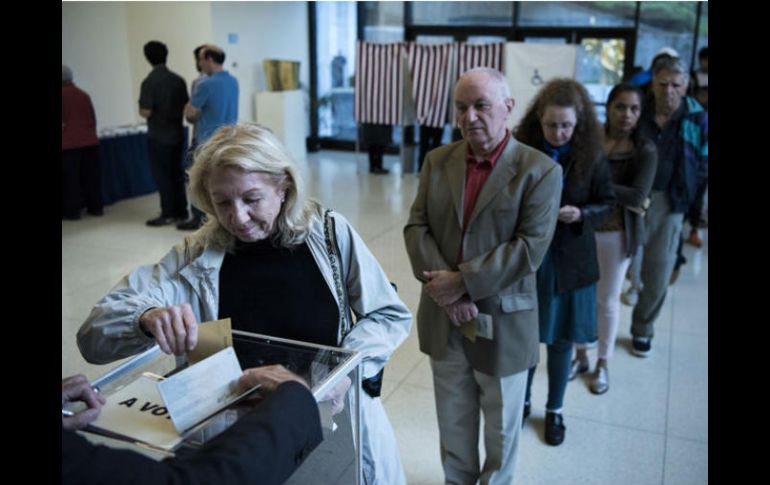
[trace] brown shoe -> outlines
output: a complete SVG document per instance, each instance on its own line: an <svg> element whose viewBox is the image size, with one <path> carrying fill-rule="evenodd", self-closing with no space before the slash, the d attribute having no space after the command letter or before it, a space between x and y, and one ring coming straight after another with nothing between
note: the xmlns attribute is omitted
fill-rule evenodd
<svg viewBox="0 0 770 485"><path fill-rule="evenodd" d="M690 232L689 237L686 241L688 243L694 246L699 248L702 247L703 242L698 233L696 229L692 229Z"/></svg>

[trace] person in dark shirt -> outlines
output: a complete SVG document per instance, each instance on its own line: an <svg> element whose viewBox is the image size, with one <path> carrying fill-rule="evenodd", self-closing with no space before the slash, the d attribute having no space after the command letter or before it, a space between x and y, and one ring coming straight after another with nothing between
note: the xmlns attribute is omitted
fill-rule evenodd
<svg viewBox="0 0 770 485"><path fill-rule="evenodd" d="M84 401L88 408L72 416L62 416L61 483L82 485L110 483L114 485L141 483L145 485L164 484L228 484L255 483L266 485L283 483L322 439L319 411L315 399L302 379L284 368L276 365L245 370L239 382L240 387L247 389L259 384L267 394L267 398L225 431L198 450L159 462L131 450L116 449L94 444L75 432L97 419L106 400L94 391L84 375L76 375L62 380L62 405L69 401Z"/></svg>
<svg viewBox="0 0 770 485"><path fill-rule="evenodd" d="M584 344L596 340L596 283L600 279L595 232L608 218L615 199L607 161L603 156L601 142L602 136L590 96L584 87L574 79L554 79L543 86L529 106L515 133L517 139L542 151L561 165L563 172L560 207L554 236L536 276L540 340L547 345L548 395L545 416L545 442L556 447L564 441L566 429L562 411L571 366L572 344ZM533 366L529 374L524 410L529 408L531 389L535 371Z"/></svg>
<svg viewBox="0 0 770 485"><path fill-rule="evenodd" d="M645 222L647 233L641 270L643 287L633 311L631 329L633 354L639 357L647 357L651 351L651 342L654 335L654 323L661 311L677 258L677 247L681 240L680 234L684 215L693 203L698 188L707 177L708 163L708 114L695 99L685 96L688 79L688 72L681 60L676 58L665 58L657 61L653 67L652 98L643 111L639 124L640 134L656 143L658 155L658 164L652 187L650 208L646 211Z"/></svg>
<svg viewBox="0 0 770 485"><path fill-rule="evenodd" d="M85 202L88 214L99 216L103 215L103 205L101 173L95 112L89 95L73 83L73 74L68 66L62 65L62 218L72 220L81 219L81 210Z"/></svg>
<svg viewBox="0 0 770 485"><path fill-rule="evenodd" d="M147 226L162 226L186 220L188 214L183 170L184 144L183 113L185 105L189 99L184 79L166 67L167 47L159 41L150 41L144 45L144 55L153 68L141 85L139 104L139 112L142 117L147 119L148 127L147 143L151 170L159 191L161 206L161 215L146 222Z"/></svg>

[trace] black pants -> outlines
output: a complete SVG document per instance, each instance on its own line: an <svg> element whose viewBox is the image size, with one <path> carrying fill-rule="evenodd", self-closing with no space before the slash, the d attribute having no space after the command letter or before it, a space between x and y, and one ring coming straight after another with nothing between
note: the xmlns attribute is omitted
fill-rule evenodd
<svg viewBox="0 0 770 485"><path fill-rule="evenodd" d="M698 228L702 222L702 217L705 192L708 186L708 178L705 178L697 188L693 203L688 211L686 219L687 219L693 228Z"/></svg>
<svg viewBox="0 0 770 485"><path fill-rule="evenodd" d="M419 135L420 140L419 161L419 170L421 170L425 157L429 151L440 146L442 142L444 127L438 128L421 125Z"/></svg>
<svg viewBox="0 0 770 485"><path fill-rule="evenodd" d="M175 144L164 144L148 138L148 150L151 172L157 185L161 201L161 215L165 217L174 217L186 219L188 214L187 207L187 201L184 182L183 157L184 144L182 140Z"/></svg>
<svg viewBox="0 0 770 485"><path fill-rule="evenodd" d="M84 205L89 213L98 214L103 213L103 203L100 159L97 145L62 151L62 216L68 218L78 218Z"/></svg>
<svg viewBox="0 0 770 485"><path fill-rule="evenodd" d="M372 144L368 148L369 168L371 172L375 170L383 170L383 162L385 147L384 145Z"/></svg>

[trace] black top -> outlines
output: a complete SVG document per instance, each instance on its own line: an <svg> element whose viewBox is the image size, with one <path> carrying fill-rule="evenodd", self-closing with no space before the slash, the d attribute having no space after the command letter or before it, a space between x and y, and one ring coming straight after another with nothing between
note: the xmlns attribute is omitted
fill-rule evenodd
<svg viewBox="0 0 770 485"><path fill-rule="evenodd" d="M677 163L683 152L679 132L679 122L685 113L685 106L686 102L683 97L679 107L671 116L662 129L655 123L655 108L654 101L644 110L639 123L640 131L643 136L651 140L656 144L658 155L658 160L656 173L652 187L653 190L659 190L668 191Z"/></svg>
<svg viewBox="0 0 770 485"><path fill-rule="evenodd" d="M181 456L159 462L133 451L95 445L74 432L62 430L61 484L104 484L181 485L214 484L219 485L253 483L276 485L282 484L308 455L322 440L319 412L314 396L302 385L294 382L287 382L280 385L275 392L257 406L254 411L241 418L231 427L189 456Z"/></svg>
<svg viewBox="0 0 770 485"><path fill-rule="evenodd" d="M290 249L273 247L269 238L255 243L237 243L234 253L227 252L220 270L219 305L219 318L231 318L234 329L330 346L337 346L339 310L331 290L325 281L307 245L303 243Z"/></svg>
<svg viewBox="0 0 770 485"><path fill-rule="evenodd" d="M571 167L563 169L566 175L560 203L560 207L570 204L581 209L581 220L570 225L558 220L551 245L556 277L557 293L563 293L587 286L599 280L599 272L594 231L605 222L615 201L608 164L603 156L592 164L589 173L581 173L572 166L576 163L570 154L568 160L562 166Z"/></svg>
<svg viewBox="0 0 770 485"><path fill-rule="evenodd" d="M629 151L631 152L615 154L607 157L611 180L615 184L623 184L627 166L633 162L633 151ZM618 199L612 208L608 218L596 231L622 231L624 228L623 211L623 206Z"/></svg>
<svg viewBox="0 0 770 485"><path fill-rule="evenodd" d="M184 79L177 74L167 69L166 65L159 65L154 68L141 84L139 104L140 108L153 111L147 121L148 127L148 138L164 144L175 144L182 143L183 135L183 126L182 121L185 105L189 99Z"/></svg>

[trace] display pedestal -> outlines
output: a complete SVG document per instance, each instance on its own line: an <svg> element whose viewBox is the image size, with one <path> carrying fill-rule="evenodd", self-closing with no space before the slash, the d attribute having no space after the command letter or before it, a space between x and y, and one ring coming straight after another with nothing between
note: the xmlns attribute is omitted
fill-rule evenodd
<svg viewBox="0 0 770 485"><path fill-rule="evenodd" d="M269 92L261 92L257 94L255 104L256 119L258 123L271 129L276 136L285 146L295 161L301 161L306 159L305 113L303 95L301 89L291 91Z"/></svg>

